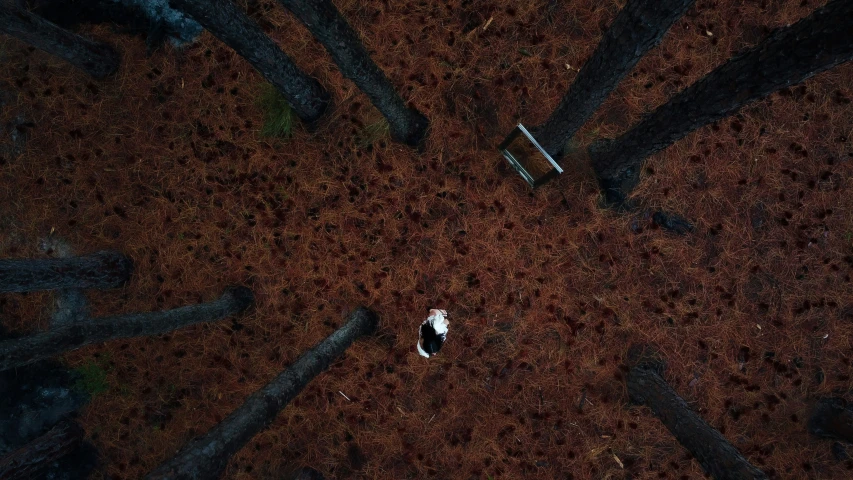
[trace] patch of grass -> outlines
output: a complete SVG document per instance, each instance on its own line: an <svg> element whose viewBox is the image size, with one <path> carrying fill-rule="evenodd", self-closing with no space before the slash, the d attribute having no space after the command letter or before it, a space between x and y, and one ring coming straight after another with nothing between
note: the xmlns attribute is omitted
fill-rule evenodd
<svg viewBox="0 0 853 480"><path fill-rule="evenodd" d="M565 152L567 153L579 150L594 143L601 138L600 127L596 127L592 130L581 134L577 134L570 139L565 146Z"/></svg>
<svg viewBox="0 0 853 480"><path fill-rule="evenodd" d="M266 83L261 88L260 96L257 101L258 106L263 110L263 115L264 119L261 134L264 137L271 138L288 139L292 137L293 133L293 128L296 122L296 116L293 112L290 106L284 97L273 85Z"/></svg>
<svg viewBox="0 0 853 480"><path fill-rule="evenodd" d="M75 383L74 388L82 392L87 393L90 397L94 397L109 390L110 386L107 380L107 372L103 365L97 362L90 360L73 370L81 376Z"/></svg>
<svg viewBox="0 0 853 480"><path fill-rule="evenodd" d="M596 127L589 131L585 132L582 136L582 142L587 145L589 145L593 143L601 138L601 134L600 127Z"/></svg>
<svg viewBox="0 0 853 480"><path fill-rule="evenodd" d="M366 148L370 146L380 139L389 135L390 129L388 122L384 118L376 122L366 125L355 138L356 143L359 148Z"/></svg>

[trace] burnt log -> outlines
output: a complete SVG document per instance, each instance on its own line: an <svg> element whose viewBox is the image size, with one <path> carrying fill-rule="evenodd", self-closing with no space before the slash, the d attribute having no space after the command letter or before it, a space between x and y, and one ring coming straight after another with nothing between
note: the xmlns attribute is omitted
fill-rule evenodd
<svg viewBox="0 0 853 480"><path fill-rule="evenodd" d="M230 0L168 0L172 7L188 14L212 34L245 59L269 82L282 94L297 116L309 126L319 120L328 107L329 95L316 79L309 76L298 68L288 55L283 52L273 40L264 33L259 25L250 18Z"/></svg>
<svg viewBox="0 0 853 480"><path fill-rule="evenodd" d="M647 52L659 44L667 31L696 0L628 0L604 35L589 60L585 62L571 86L557 107L544 124L532 128L531 132L543 148L557 161L563 156L565 147L576 133L616 87L624 76L632 69Z"/></svg>
<svg viewBox="0 0 853 480"><path fill-rule="evenodd" d="M149 55L168 40L177 45L184 45L194 41L204 30L199 24L184 14L169 7L167 0L29 0L30 9L35 13L63 28L71 30L83 24L98 24L107 23L113 25L113 30L119 33L145 36Z"/></svg>
<svg viewBox="0 0 853 480"><path fill-rule="evenodd" d="M380 68L374 63L358 35L339 12L331 0L278 0L282 5L293 13L308 29L311 33L326 49L344 76L353 81L360 90L366 94L373 104L388 121L390 132L393 139L411 146L419 146L425 138L429 124L427 118L413 108L407 106Z"/></svg>
<svg viewBox="0 0 853 480"><path fill-rule="evenodd" d="M697 459L707 474L718 480L750 480L767 479L766 475L760 470L752 465L720 432L713 428L688 406L686 402L671 388L662 376L664 365L653 353L640 347L633 347L632 364L627 377L627 387L632 402L649 407L683 446Z"/></svg>
<svg viewBox="0 0 853 480"><path fill-rule="evenodd" d="M374 312L362 307L351 313L346 324L313 348L298 358L295 362L264 387L250 396L242 405L204 435L193 440L182 448L176 455L162 464L146 476L146 480L198 480L219 478L224 471L230 458L258 433L267 427L288 404L312 379L325 370L359 337L373 333L378 325L378 318Z"/></svg>
<svg viewBox="0 0 853 480"><path fill-rule="evenodd" d="M52 464L73 452L81 445L84 435L82 428L72 421L64 420L48 431L0 460L0 480L29 480L43 477Z"/></svg>
<svg viewBox="0 0 853 480"><path fill-rule="evenodd" d="M696 129L731 115L747 104L764 97L782 88L798 83L853 58L853 34L850 20L853 16L853 2L846 0L831 0L807 17L792 25L778 29L760 43L736 55L701 79L680 92L618 138L596 142L589 149L592 165L608 203L612 205L620 205L639 181L643 163L647 157L667 147Z"/></svg>
<svg viewBox="0 0 853 480"><path fill-rule="evenodd" d="M76 288L67 288L54 291L54 311L50 323L54 327L86 320L90 317L89 304L82 289ZM41 251L56 258L69 258L74 256L70 245L58 236L49 235L39 241L39 247Z"/></svg>
<svg viewBox="0 0 853 480"><path fill-rule="evenodd" d="M77 322L54 328L46 332L0 342L0 371L28 364L92 344L117 339L156 335L198 323L215 321L245 311L253 302L253 294L247 287L229 287L219 299L207 303L182 307L165 311L129 314Z"/></svg>
<svg viewBox="0 0 853 480"><path fill-rule="evenodd" d="M79 289L93 288L98 289L116 288L123 285L129 278L133 269L132 261L123 254L115 251L101 251L90 255L62 258L32 259L8 259L0 260L0 293L15 292L25 292L74 288Z"/></svg>
<svg viewBox="0 0 853 480"><path fill-rule="evenodd" d="M29 45L61 58L97 79L105 78L118 70L121 58L117 51L107 44L93 41L64 29L25 9L19 0L0 0L0 33L4 33L16 38Z"/></svg>

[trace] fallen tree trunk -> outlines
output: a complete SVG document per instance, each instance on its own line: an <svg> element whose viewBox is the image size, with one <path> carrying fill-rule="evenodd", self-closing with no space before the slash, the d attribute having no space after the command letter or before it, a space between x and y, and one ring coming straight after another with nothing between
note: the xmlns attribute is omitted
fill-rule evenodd
<svg viewBox="0 0 853 480"><path fill-rule="evenodd" d="M584 63L574 81L558 106L543 125L531 129L532 133L543 148L557 161L563 156L565 147L576 133L616 87L621 80L649 50L658 45L673 23L680 18L695 0L628 0L602 38L598 46L588 61Z"/></svg>
<svg viewBox="0 0 853 480"><path fill-rule="evenodd" d="M121 56L109 45L87 39L62 28L24 9L18 0L0 0L0 32L8 34L34 47L61 58L86 72L93 77L99 79L109 76L118 70Z"/></svg>
<svg viewBox="0 0 853 480"><path fill-rule="evenodd" d="M285 406L315 377L323 371L359 337L374 332L379 321L375 313L362 307L351 313L347 323L312 349L301 356L289 367L263 388L253 394L236 410L202 437L197 438L186 445L172 458L159 466L145 478L149 480L215 479L221 476L230 458L258 433L268 426Z"/></svg>
<svg viewBox="0 0 853 480"><path fill-rule="evenodd" d="M0 342L0 371L20 366L96 343L115 339L157 335L198 323L215 321L242 312L253 303L253 293L247 287L229 287L220 298L212 302L196 305L182 307L166 311L120 315L70 324L30 336Z"/></svg>
<svg viewBox="0 0 853 480"><path fill-rule="evenodd" d="M663 368L662 362L651 361L647 358L642 358L630 369L627 379L627 386L631 400L639 404L648 406L685 448L697 459L707 474L718 480L754 480L768 478L763 472L749 463L735 447L691 409L686 403L667 383L661 376Z"/></svg>
<svg viewBox="0 0 853 480"><path fill-rule="evenodd" d="M747 104L764 97L780 89L803 81L819 73L853 59L853 36L850 19L853 14L853 2L846 0L831 0L807 17L792 25L778 29L760 43L740 53L676 95L618 138L596 142L588 148L592 164L608 203L618 205L624 202L626 197L639 181L643 163L647 157L667 147L696 129L731 115Z"/></svg>
<svg viewBox="0 0 853 480"><path fill-rule="evenodd" d="M84 432L77 424L71 421L63 421L44 434L38 437L0 460L0 480L28 480L42 477L46 470L50 468L55 461L59 460L72 452L82 443Z"/></svg>
<svg viewBox="0 0 853 480"><path fill-rule="evenodd" d="M57 327L89 319L89 304L82 289L76 288L57 289L54 293L54 311L51 320L51 327ZM57 258L70 258L74 256L71 247L62 239L56 236L49 235L39 241L39 247L42 252Z"/></svg>
<svg viewBox="0 0 853 480"><path fill-rule="evenodd" d="M808 423L808 428L809 432L817 436L842 441L848 443L853 443L853 408L843 398L825 398L818 400Z"/></svg>
<svg viewBox="0 0 853 480"><path fill-rule="evenodd" d="M309 126L318 121L326 110L329 102L329 95L316 79L309 76L298 68L287 54L283 52L273 40L264 33L259 25L253 21L238 7L230 0L170 0L171 6L188 14L196 21L247 61L282 94L298 117Z"/></svg>
<svg viewBox="0 0 853 480"><path fill-rule="evenodd" d="M424 140L429 126L429 120L415 109L407 106L383 72L371 58L357 33L344 18L330 0L278 0L282 5L294 14L326 49L343 75L353 81L360 90L366 94L373 104L382 114L388 122L390 132L393 139L417 148Z"/></svg>
<svg viewBox="0 0 853 480"><path fill-rule="evenodd" d="M119 287L129 279L133 269L133 263L127 256L115 251L101 251L90 255L64 258L30 259L10 259L0 260L0 293L15 292L25 292L73 288L81 289L90 288L102 289Z"/></svg>

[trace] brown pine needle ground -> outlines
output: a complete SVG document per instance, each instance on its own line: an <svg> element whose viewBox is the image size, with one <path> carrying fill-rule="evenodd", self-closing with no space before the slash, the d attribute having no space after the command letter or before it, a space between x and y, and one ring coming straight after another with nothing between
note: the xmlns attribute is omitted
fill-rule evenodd
<svg viewBox="0 0 853 480"><path fill-rule="evenodd" d="M262 137L261 78L232 51L208 35L184 51L169 47L146 59L143 40L114 34L105 25L84 32L114 43L125 57L118 77L95 83L59 60L0 37L0 81L19 95L2 113L1 126L22 111L34 122L25 154L0 165L0 256L37 256L37 238L53 229L82 253L111 247L129 254L137 264L134 280L122 291L90 292L94 316L168 308L212 298L228 283L251 285L259 303L249 316L151 338L87 347L64 358L73 367L105 363L109 388L82 411L82 425L103 456L99 476L136 479L221 419L305 350L332 332L350 310L363 303L382 315L379 337L359 342L231 461L227 478L278 478L287 466L309 464L331 478L401 479L631 478L702 478L701 468L647 410L627 406L623 361L630 342L654 342L669 362L668 381L757 466L778 478L849 478L853 462L834 460L829 443L808 437L804 426L814 397L850 391L853 325L853 114L853 65L843 66L746 108L739 115L698 131L650 160L638 196L697 223L696 233L679 238L652 227L649 219L599 210L595 186L579 165L533 194L494 148L519 120L530 126L543 120L559 100L582 65L620 5L600 2L389 2L345 0L337 3L403 96L433 121L425 154L388 141L358 142L379 117L366 98L338 73L323 49L275 3L264 16L267 31L335 96L329 118L311 135L298 125L291 140ZM796 21L818 6L810 2L699 1L622 84L580 136L587 142L617 134L654 107L775 27ZM18 331L46 327L50 294L0 297L3 324ZM448 341L438 356L427 361L416 354L417 329L429 307L446 308L453 317Z"/></svg>

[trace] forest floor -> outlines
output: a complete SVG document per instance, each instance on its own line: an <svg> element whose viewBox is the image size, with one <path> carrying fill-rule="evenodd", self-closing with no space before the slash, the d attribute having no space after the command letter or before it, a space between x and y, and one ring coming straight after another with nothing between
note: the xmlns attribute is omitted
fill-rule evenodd
<svg viewBox="0 0 853 480"><path fill-rule="evenodd" d="M853 65L842 66L745 108L737 115L694 133L650 160L636 196L648 206L680 214L696 223L696 231L681 237L654 227L646 214L620 214L599 208L597 191L580 158L570 159L563 177L532 192L495 149L519 120L533 126L546 118L593 49L622 2L412 2L336 1L404 97L430 118L432 130L422 154L382 138L368 146L363 134L382 118L303 28L273 1L252 2L252 14L295 61L331 91L335 104L318 130L281 141L261 137L263 80L244 60L208 34L186 49L167 47L146 58L143 39L113 33L109 26L86 27L85 34L113 43L124 55L119 75L99 83L48 55L0 37L0 89L13 93L0 126L22 113L33 123L22 156L0 160L0 257L38 257L37 240L53 230L83 253L112 247L129 255L137 265L132 282L121 290L88 293L95 315L164 309L217 298L227 284L248 284L258 296L255 310L238 318L159 336L88 347L64 356L70 367L101 365L108 387L82 411L80 421L102 456L99 476L137 479L219 421L298 356L332 332L359 304L373 308L383 319L378 337L359 340L229 463L226 478L279 478L289 466L310 465L331 478L399 479L632 478L703 478L701 468L647 409L630 406L624 384L626 351L635 341L655 344L668 361L667 380L703 417L772 478L850 478L853 462L836 460L828 442L807 435L806 422L815 398L851 392L853 320ZM803 18L821 2L699 0L621 85L579 135L581 145L618 134L653 108L774 28ZM2 323L17 332L47 327L50 293L0 297ZM449 339L439 355L427 361L416 353L417 328L431 306L450 312Z"/></svg>

